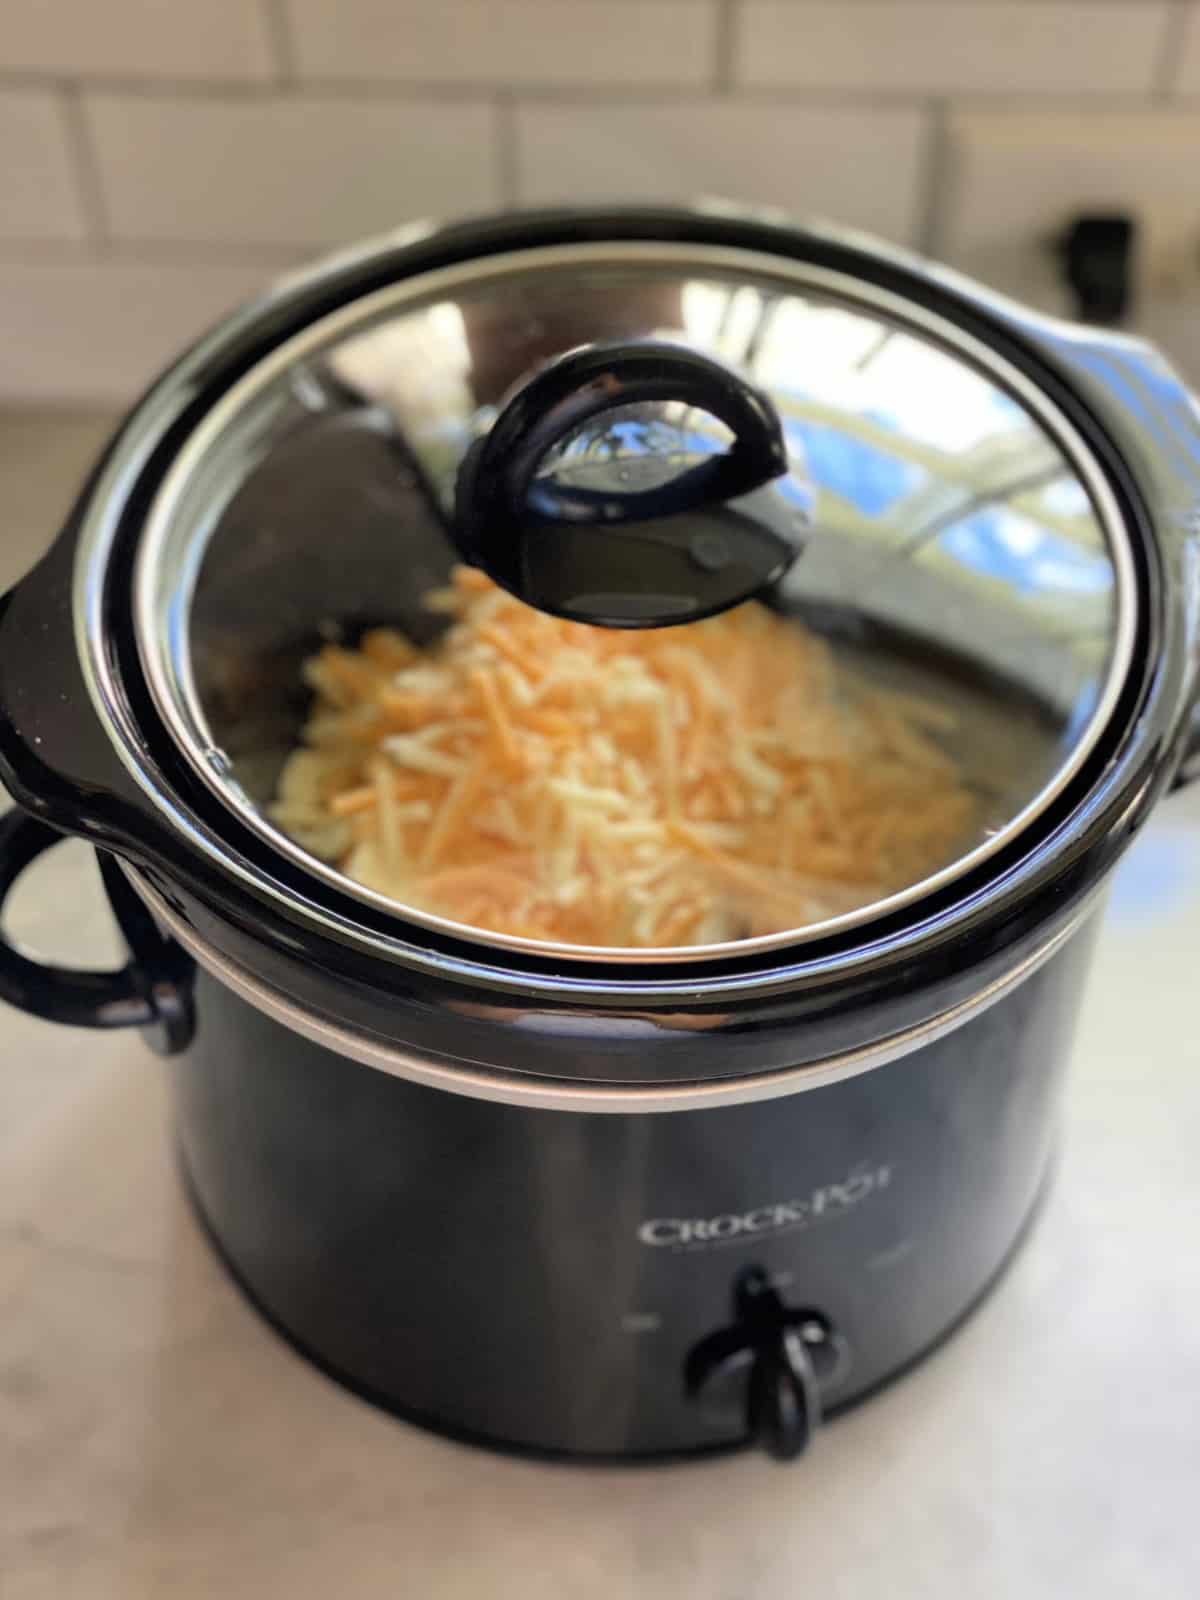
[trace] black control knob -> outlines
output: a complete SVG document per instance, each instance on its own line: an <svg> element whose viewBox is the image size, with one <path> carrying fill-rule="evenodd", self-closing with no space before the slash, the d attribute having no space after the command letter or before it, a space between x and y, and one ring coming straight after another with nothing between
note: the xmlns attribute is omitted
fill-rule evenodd
<svg viewBox="0 0 1200 1600"><path fill-rule="evenodd" d="M839 1381L849 1360L846 1342L819 1311L787 1307L761 1267L743 1271L735 1285L733 1322L698 1343L688 1357L685 1374L686 1391L713 1425L744 1432L777 1460L791 1460L805 1451L822 1416L821 1390Z"/></svg>
<svg viewBox="0 0 1200 1600"><path fill-rule="evenodd" d="M820 1398L815 1373L802 1339L795 1330L784 1328L776 1331L758 1347L750 1370L747 1394L747 1424L751 1436L775 1459L783 1461L794 1459L806 1449L821 1416Z"/></svg>

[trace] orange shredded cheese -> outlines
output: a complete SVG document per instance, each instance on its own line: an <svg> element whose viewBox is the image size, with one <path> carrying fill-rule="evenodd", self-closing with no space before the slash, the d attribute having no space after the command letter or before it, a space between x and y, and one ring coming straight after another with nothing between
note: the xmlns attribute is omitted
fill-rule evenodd
<svg viewBox="0 0 1200 1600"><path fill-rule="evenodd" d="M399 903L488 930L562 943L612 947L703 945L804 927L865 905L924 877L950 859L978 823L978 805L943 740L953 733L953 714L912 694L868 688L842 668L822 639L755 603L686 627L629 633L564 622L524 606L473 569L461 568L428 602L452 621L427 651L385 628L370 631L355 650L328 644L304 668L315 699L302 747L285 764L272 816L304 846Z"/></svg>

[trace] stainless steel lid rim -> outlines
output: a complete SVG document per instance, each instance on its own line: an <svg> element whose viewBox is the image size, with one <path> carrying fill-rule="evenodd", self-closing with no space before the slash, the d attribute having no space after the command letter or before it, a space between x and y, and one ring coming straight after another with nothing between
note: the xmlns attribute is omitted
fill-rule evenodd
<svg viewBox="0 0 1200 1600"><path fill-rule="evenodd" d="M516 971L511 961L502 968L492 963L460 959L462 952L452 952L444 958L440 952L420 951L393 939L389 944L386 930L361 924L357 930L344 924L334 929L327 918L323 933L314 927L316 936L366 941L372 946L369 956L382 962L423 964L428 963L462 975L470 981L501 988L519 989L522 984L547 982L552 988L566 992L577 988L594 994L614 987L606 979L597 984L570 970L548 972L543 964L531 963L528 972ZM925 925L907 926L903 931L906 942L905 958L933 950L952 929L977 929L981 920L994 910L998 916L1012 917L1019 896L1034 896L1051 872L1043 861L1040 873L1035 862L1021 861L1009 879L992 884L988 892L941 911ZM764 972L759 970L747 975L714 974L711 984L707 978L690 987L675 980L664 985L653 981L637 986L648 1000L666 1001L678 995L682 989L694 996L704 993L737 995L758 989L764 991L805 982L809 962L787 962L782 968L773 960ZM1161 662L1157 682L1144 708L1145 715L1160 727L1167 727L1177 715L1182 657L1177 647ZM1127 777L1132 762L1151 762L1153 734L1143 741L1144 726L1126 738L1119 760ZM855 951L851 961L864 966L900 956L896 940L887 939ZM799 235L783 235L757 227L755 243L785 255L789 244L798 251L811 240ZM1088 803L1089 816L1073 816L1063 826L1077 838L1094 845L1101 830L1095 827L1095 805ZM1114 811L1120 808L1118 773L1110 769L1100 789L1089 794L1089 802L1113 803ZM513 244L514 224L491 230L497 248ZM224 842L197 818L201 831L210 833L208 844L219 856ZM144 752L151 728L127 729ZM692 218L679 218L680 237L691 237ZM1178 636L1179 618L1165 618L1166 633ZM212 363L212 349L201 346L196 361ZM926 292L940 296L939 309L945 312L944 289L931 290L926 284ZM463 250L470 234L458 229L456 236ZM240 889L222 882L221 891L231 886L236 894L243 894L247 886L244 878ZM628 980L619 984L620 995L627 996L631 989ZM140 841L129 840L129 853L138 854ZM711 219L701 219L703 230L714 226ZM620 236L620 221L607 225ZM653 213L653 221L661 225L661 213ZM829 964L823 960L820 965L828 976ZM412 270L424 270L418 260ZM208 345L221 343L218 335ZM1086 835L1080 824L1090 824ZM570 963L556 963L563 970ZM108 707L102 706L102 714L107 715ZM252 315L242 321L253 323ZM230 865L222 860L222 870ZM174 382L180 380L177 368ZM593 223L594 231L603 227ZM1130 486L1134 500L1137 492Z"/></svg>
<svg viewBox="0 0 1200 1600"><path fill-rule="evenodd" d="M329 1020L264 983L207 945L136 871L127 869L127 877L157 920L213 978L260 1011L309 1040L352 1061L421 1086L526 1109L624 1115L715 1109L824 1087L881 1067L946 1036L1002 1000L1060 951L1086 919L1090 902L1010 969L951 1008L906 1030L824 1059L773 1071L699 1081L619 1083L556 1079L419 1055L400 1043Z"/></svg>

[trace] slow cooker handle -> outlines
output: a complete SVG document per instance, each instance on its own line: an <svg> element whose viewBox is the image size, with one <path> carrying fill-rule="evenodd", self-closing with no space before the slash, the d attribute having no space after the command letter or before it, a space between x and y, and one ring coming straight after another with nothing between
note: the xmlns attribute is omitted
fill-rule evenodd
<svg viewBox="0 0 1200 1600"><path fill-rule="evenodd" d="M125 967L108 971L81 971L41 962L21 953L2 931L4 902L22 873L47 851L67 837L17 808L0 818L0 998L21 1010L54 1022L92 1028L138 1027L147 1031L148 1042L162 1055L172 1055L185 1048L193 1033L192 960L174 942L164 938L110 856L96 851L105 888L132 957Z"/></svg>
<svg viewBox="0 0 1200 1600"><path fill-rule="evenodd" d="M487 434L472 444L458 472L453 533L460 552L510 592L541 610L602 626L638 628L678 624L728 608L765 588L785 572L801 549L800 523L772 506L733 505L789 470L782 424L770 399L736 372L704 353L663 340L594 343L569 352L542 369L509 399ZM724 423L734 435L729 451L706 455L662 482L663 455L651 451L615 460L604 483L555 483L538 473L554 448L596 417L636 405L668 402L706 413ZM593 479L608 463L595 459L584 463ZM636 480L649 467L650 482L639 488Z"/></svg>

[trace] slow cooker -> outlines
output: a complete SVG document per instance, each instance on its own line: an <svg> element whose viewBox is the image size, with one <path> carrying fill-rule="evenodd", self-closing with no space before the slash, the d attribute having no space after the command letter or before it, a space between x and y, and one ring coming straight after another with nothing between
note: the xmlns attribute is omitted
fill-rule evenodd
<svg viewBox="0 0 1200 1600"><path fill-rule="evenodd" d="M170 1062L181 1165L199 1216L244 1292L295 1346L344 1384L404 1417L464 1438L551 1455L631 1458L760 1445L784 1460L802 1451L822 1417L863 1397L942 1340L994 1281L1034 1212L1051 1160L1062 1081L1107 877L1160 796L1199 765L1195 708L1200 612L1200 415L1159 355L1120 334L1053 322L862 237L713 209L557 212L401 231L286 279L195 344L132 408L48 553L0 607L0 774L19 805L0 822L0 895L65 832L91 840L130 960L117 972L75 972L0 943L0 996L51 1021L137 1029ZM440 626L421 603L458 561L472 563L536 608L606 628L669 627L755 598L885 681L940 700L957 757L980 797L979 825L953 858L861 906L793 927L668 948L574 945L486 929L386 897L283 831L270 800L308 712L300 665L321 641L385 622L424 645Z"/></svg>

